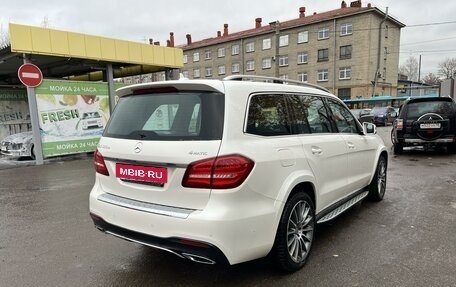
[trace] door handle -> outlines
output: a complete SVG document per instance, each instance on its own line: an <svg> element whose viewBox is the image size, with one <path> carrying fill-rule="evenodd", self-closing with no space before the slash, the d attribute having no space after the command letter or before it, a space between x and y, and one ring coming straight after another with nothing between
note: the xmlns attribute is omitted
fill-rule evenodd
<svg viewBox="0 0 456 287"><path fill-rule="evenodd" d="M347 144L349 149L355 149L355 145L351 142L348 142Z"/></svg>
<svg viewBox="0 0 456 287"><path fill-rule="evenodd" d="M312 146L314 147L311 147L312 154L317 155L321 155L322 153L322 149L318 147Z"/></svg>

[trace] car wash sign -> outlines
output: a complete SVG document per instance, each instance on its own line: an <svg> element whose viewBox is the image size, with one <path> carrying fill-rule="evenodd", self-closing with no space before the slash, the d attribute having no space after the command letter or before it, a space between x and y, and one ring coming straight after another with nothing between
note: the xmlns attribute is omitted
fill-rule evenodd
<svg viewBox="0 0 456 287"><path fill-rule="evenodd" d="M45 157L94 151L101 136L109 117L109 108L108 87L107 83L99 83L72 81L44 80L36 89L37 103L42 144L44 157Z"/></svg>

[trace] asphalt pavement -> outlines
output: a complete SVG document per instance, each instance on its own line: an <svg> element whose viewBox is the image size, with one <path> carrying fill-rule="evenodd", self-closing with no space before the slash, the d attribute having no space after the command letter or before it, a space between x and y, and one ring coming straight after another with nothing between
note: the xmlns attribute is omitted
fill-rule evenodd
<svg viewBox="0 0 456 287"><path fill-rule="evenodd" d="M175 257L167 253L105 235L94 228L88 213L88 196L94 181L93 163L89 156L52 160L41 166L20 163L11 168L0 169L0 286L357 286L456 286L456 155L450 155L443 151L427 151L420 149L412 149L399 156L390 153L389 160L387 190L384 200L378 203L362 202L331 222L318 226L312 253L307 264L301 271L291 274L279 273L267 258L257 260L233 266L211 266L198 264ZM389 145L390 126L377 128L379 133Z"/></svg>

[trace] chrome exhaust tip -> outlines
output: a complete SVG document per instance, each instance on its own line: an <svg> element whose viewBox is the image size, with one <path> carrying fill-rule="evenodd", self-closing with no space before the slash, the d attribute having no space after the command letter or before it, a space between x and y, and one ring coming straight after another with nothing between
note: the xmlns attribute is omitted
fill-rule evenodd
<svg viewBox="0 0 456 287"><path fill-rule="evenodd" d="M183 256L188 259L194 262L199 263L205 264L212 265L216 264L216 262L208 258L197 255L185 253L182 253L182 257Z"/></svg>

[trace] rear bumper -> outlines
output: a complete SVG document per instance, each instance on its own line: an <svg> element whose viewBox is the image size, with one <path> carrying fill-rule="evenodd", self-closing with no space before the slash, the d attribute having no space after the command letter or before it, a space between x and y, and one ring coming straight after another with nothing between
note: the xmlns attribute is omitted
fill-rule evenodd
<svg viewBox="0 0 456 287"><path fill-rule="evenodd" d="M162 238L141 233L124 228L108 223L102 218L90 212L90 215L97 229L108 234L130 241L162 250L169 252L181 258L185 258L199 263L210 264L221 263L225 264L228 263L227 259L219 249L209 244L201 242L191 241L181 238Z"/></svg>
<svg viewBox="0 0 456 287"><path fill-rule="evenodd" d="M213 192L209 201L203 210L195 210L184 216L185 212L172 207L169 213L161 207L157 213L154 206L145 206L144 210L114 204L101 200L105 194L97 182L90 195L90 212L96 227L107 233L124 239L171 252L175 255L195 261L208 264L224 262L235 264L266 256L272 248L279 218L277 217L284 204L251 191L245 186L243 190L235 191Z"/></svg>
<svg viewBox="0 0 456 287"><path fill-rule="evenodd" d="M434 139L430 140L425 140L419 137L406 133L407 134L397 132L397 137L398 143L399 143L405 146L410 146L431 145L445 145L449 144L456 143L456 137L452 135L446 135L439 138Z"/></svg>
<svg viewBox="0 0 456 287"><path fill-rule="evenodd" d="M441 144L452 143L455 141L451 138L442 138L429 141L428 141L421 139L416 138L414 139L408 138L410 139L404 139L404 142L414 144L414 143L419 144L417 143L424 144L431 144L435 143L436 144Z"/></svg>

